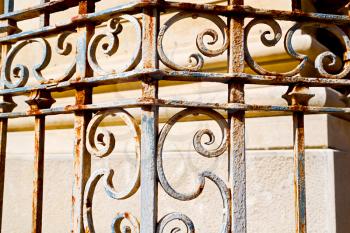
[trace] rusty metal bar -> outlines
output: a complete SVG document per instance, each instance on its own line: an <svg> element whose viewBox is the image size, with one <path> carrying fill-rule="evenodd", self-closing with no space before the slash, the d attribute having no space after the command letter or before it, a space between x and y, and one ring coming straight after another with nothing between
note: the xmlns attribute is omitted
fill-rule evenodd
<svg viewBox="0 0 350 233"><path fill-rule="evenodd" d="M198 72L175 71L166 72L162 71L159 76L162 80L181 81L209 82L219 82L223 83L234 82L234 81L248 84L275 85L281 85L288 86L292 84L303 84L312 87L322 86L323 87L330 87L347 86L350 84L349 80L343 79L316 78L314 77L301 77L297 76L289 77L271 76L259 75L255 75L243 73L220 73Z"/></svg>
<svg viewBox="0 0 350 233"><path fill-rule="evenodd" d="M158 187L156 165L157 148L158 128L158 106L152 105L154 106L143 106L141 116L141 180L141 233L155 233L157 229L158 203ZM143 35L142 52L142 64L143 68L158 68L159 65L157 56L156 41L159 25L159 11L155 9L146 9L143 11L142 22ZM158 81L152 81L152 75L144 78L142 85L142 98L153 99L158 98Z"/></svg>
<svg viewBox="0 0 350 233"><path fill-rule="evenodd" d="M2 224L3 208L4 185L5 179L6 157L7 134L8 124L8 119L5 118L0 120L0 146L0 232L2 232L1 228Z"/></svg>
<svg viewBox="0 0 350 233"><path fill-rule="evenodd" d="M230 178L232 185L231 195L232 209L231 218L232 216L232 232L237 233L243 233L247 232L246 194L246 170L245 147L245 111L235 111L233 112L229 111L228 116L230 128L230 145L229 149L230 161ZM244 72L244 17L235 17L229 18L230 44L228 55L228 72ZM244 104L244 83L232 83L228 83L228 103L237 103ZM228 5L244 5L244 0L229 0Z"/></svg>
<svg viewBox="0 0 350 233"><path fill-rule="evenodd" d="M3 213L4 191L5 181L6 159L7 138L8 128L8 118L1 118L0 121L0 233L2 232ZM11 112L16 105L13 101L11 96L6 95L0 97L1 100L0 105L0 112L2 113ZM13 10L13 0L7 0L5 1L1 1L0 4L1 12L8 13ZM7 54L11 47L11 45L7 44L1 44L1 60L2 58L1 64L5 63L3 58L5 58ZM12 27L16 26L15 22L11 20L3 20L2 23ZM3 33L3 36L7 36L12 32L10 31ZM1 89L5 88L2 85Z"/></svg>
<svg viewBox="0 0 350 233"><path fill-rule="evenodd" d="M305 178L305 149L304 126L304 112L294 112L293 115L294 140L294 173L295 203L296 213L295 211L296 221L296 233L307 233L306 224L306 201Z"/></svg>
<svg viewBox="0 0 350 233"><path fill-rule="evenodd" d="M3 14L0 15L0 20L7 19L13 20L18 22L19 21L26 20L37 17L41 16L42 12L44 12L48 14L50 14L61 11L77 6L79 4L80 0L52 0L54 1L41 2L41 4L21 10L13 11ZM98 1L100 0L95 0Z"/></svg>
<svg viewBox="0 0 350 233"><path fill-rule="evenodd" d="M3 208L4 185L5 179L6 157L7 134L8 124L8 119L4 118L0 120L0 232L2 232L1 228L2 224Z"/></svg>
<svg viewBox="0 0 350 233"><path fill-rule="evenodd" d="M41 28L28 31L21 32L13 35L0 38L0 42L9 42L14 43L20 40L36 37L42 37L53 34L61 32L65 30L74 30L78 27L85 24L85 23L98 24L102 22L106 21L116 15L123 13L138 13L142 11L142 7L143 8L153 5L145 2L131 2L129 3L121 4L115 7L95 13L82 14L72 18L64 22L55 24L55 25L48 26ZM2 30L0 25L0 31Z"/></svg>
<svg viewBox="0 0 350 233"><path fill-rule="evenodd" d="M262 105L253 105L234 103L208 103L188 101L170 100L159 99L155 100L145 99L140 99L138 100L129 100L96 104L76 105L69 105L65 107L56 107L52 108L32 111L33 110L22 112L8 112L0 113L0 119L15 118L22 118L43 115L54 115L75 113L77 111L96 111L119 108L136 108L146 106L155 105L159 107L186 108L208 108L221 110L238 111L247 111L262 112L266 111L279 112L293 112L302 111L305 113L318 113L341 114L350 114L350 108L328 107L304 106L284 106Z"/></svg>
<svg viewBox="0 0 350 233"><path fill-rule="evenodd" d="M75 89L81 87L86 87L88 86L93 87L103 85L133 82L139 81L139 79L145 75L152 75L153 77L157 77L162 74L158 70L152 69L146 69L141 71L133 71L107 75L101 76L90 77L90 78L87 77L82 80L71 80L58 83L42 84L35 86L28 86L17 88L0 90L0 95L11 95L13 96L18 95L22 95L33 91L40 90L48 90L52 92L60 92Z"/></svg>
<svg viewBox="0 0 350 233"><path fill-rule="evenodd" d="M35 143L34 166L33 187L32 210L32 233L42 233L42 218L43 198L43 194L44 160L44 155L45 133L45 116L36 116L35 121Z"/></svg>
<svg viewBox="0 0 350 233"><path fill-rule="evenodd" d="M28 86L17 88L0 90L0 95L11 95L13 96L26 94L38 90L48 90L54 92L60 92L74 89L78 87L84 87L88 86L93 87L103 85L123 83L131 82L135 82L141 79L145 76L152 76L153 79L157 80L180 81L207 82L230 83L234 82L248 84L288 86L292 84L302 84L311 87L345 87L350 86L350 80L346 79L331 79L325 78L303 77L296 76L292 77L285 77L257 75L242 73L220 73L198 72L172 71L163 71L156 69L146 69L142 70L137 70L115 74L106 75L102 76L88 77L82 80L71 80L53 84L42 84L35 86Z"/></svg>
<svg viewBox="0 0 350 233"><path fill-rule="evenodd" d="M46 9L45 12L40 15L40 26L41 28L49 25L50 23L50 14ZM44 4L50 2L50 0L41 0L41 4Z"/></svg>
<svg viewBox="0 0 350 233"><path fill-rule="evenodd" d="M43 191L44 169L44 159L45 137L45 115L35 116L35 143L34 166L33 186L32 209L32 233L42 233L43 197ZM40 109L52 106L50 105L52 104L46 105L47 100L44 100L42 103L36 102L41 100L42 92L36 92L31 94L31 98L27 102L31 107L31 109ZM40 27L43 27L49 25L50 15L47 13L43 13L40 17ZM41 4L46 2L49 0L41 0Z"/></svg>
<svg viewBox="0 0 350 233"><path fill-rule="evenodd" d="M116 15L122 13L133 13L140 12L143 8L147 8L159 5L159 8L173 11L190 10L194 12L201 12L211 14L227 16L226 17L239 15L243 17L262 18L272 18L276 20L281 20L307 22L313 22L326 23L340 25L346 25L350 24L350 16L335 15L316 13L308 13L296 11L292 12L288 11L283 11L259 9L250 7L237 5L233 6L224 6L208 4L179 3L177 2L164 2L160 4L157 4L151 1L135 1L128 3L119 5L115 7L95 13L87 14L74 17L67 22L30 31L21 32L13 35L0 38L0 42L9 42L13 43L25 39L41 36L41 37L56 33L65 30L72 30L81 24L88 22L97 24L107 20ZM0 25L0 31L4 30Z"/></svg>
<svg viewBox="0 0 350 233"><path fill-rule="evenodd" d="M292 0L292 10L294 11L299 10L299 12L302 8L302 4L301 0Z"/></svg>
<svg viewBox="0 0 350 233"><path fill-rule="evenodd" d="M75 139L74 148L74 178L73 183L72 206L72 232L76 233L80 233L84 232L83 221L83 197L85 185L90 175L91 171L91 156L87 151L85 146L86 138L86 132L87 126L91 118L91 112L77 111L75 112L74 129L74 135ZM87 104L92 102L92 89L78 89L76 92L76 104Z"/></svg>
<svg viewBox="0 0 350 233"><path fill-rule="evenodd" d="M293 112L293 121L294 161L294 184L295 206L295 213L296 229L296 233L307 233L306 216L306 201L305 178L305 146L304 123L304 112ZM300 94L300 92L295 85L294 88L297 90L294 99L292 96L292 103L294 100L294 106L299 106L302 104L307 104L303 99ZM292 0L292 11L300 11L302 6L300 0ZM291 85L289 89L293 89ZM299 98L297 97L299 93Z"/></svg>
<svg viewBox="0 0 350 233"><path fill-rule="evenodd" d="M72 201L72 233L81 233L85 232L83 222L84 191L86 183L89 178L91 171L91 156L88 152L85 145L87 136L86 133L88 124L92 116L91 112L75 111L74 128L75 141L74 146L74 175ZM81 80L88 76L92 76L92 71L87 62L87 50L88 44L94 32L94 25L88 24L78 28L79 39L77 45L77 79ZM79 105L92 104L92 88L86 87L88 88L76 88L76 104ZM95 11L95 4L93 0L84 0L79 2L79 14L84 15Z"/></svg>
<svg viewBox="0 0 350 233"><path fill-rule="evenodd" d="M304 22L321 22L340 25L342 24L347 25L350 23L350 17L342 15L338 15L317 13L308 13L297 11L289 11L273 10L261 9L248 6L238 5L233 5L229 6L210 4L202 4L190 3L176 2L166 1L161 4L161 8L170 12L184 10L182 11L200 12L204 13L220 15L229 17L230 16L234 16L266 18L272 18L276 20L282 20Z"/></svg>

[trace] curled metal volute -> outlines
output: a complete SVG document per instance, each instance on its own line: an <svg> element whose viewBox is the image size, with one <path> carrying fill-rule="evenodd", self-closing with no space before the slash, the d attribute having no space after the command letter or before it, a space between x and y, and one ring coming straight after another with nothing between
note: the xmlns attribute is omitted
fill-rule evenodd
<svg viewBox="0 0 350 233"><path fill-rule="evenodd" d="M287 53L292 57L300 61L301 61L299 65L291 71L283 73L276 72L267 70L262 67L254 60L250 54L248 47L248 36L250 31L255 25L260 24L264 24L268 26L272 29L273 36L270 40L267 36L271 34L271 31L264 31L261 35L261 40L264 45L268 47L274 46L281 40L282 36L282 30L278 22L272 19L252 19L245 28L244 48L245 54L245 59L250 68L260 75L267 75L289 77L294 76L300 73L300 72L304 67L308 59L307 55L298 54L294 49L291 41L295 31L301 27L298 23L291 28L287 33L284 41L284 45Z"/></svg>
<svg viewBox="0 0 350 233"><path fill-rule="evenodd" d="M71 43L67 42L67 38L73 33L70 31L65 31L58 36L57 41L56 48L56 52L61 55L67 56L68 55L72 52L72 49L73 47Z"/></svg>
<svg viewBox="0 0 350 233"><path fill-rule="evenodd" d="M86 147L89 153L94 156L102 158L107 156L111 154L115 147L115 138L113 134L109 131L104 129L100 129L98 128L100 124L105 118L111 114L109 111L107 112L99 112L93 117L88 126L87 131L87 136L88 134L87 140ZM99 146L96 145L99 144Z"/></svg>
<svg viewBox="0 0 350 233"><path fill-rule="evenodd" d="M213 173L209 171L205 171L200 175L212 181L218 188L219 189L222 200L223 210L222 224L221 225L220 233L229 233L231 230L231 219L230 221L231 213L231 205L230 207L231 199L231 195L230 191L224 181L218 177L218 176Z"/></svg>
<svg viewBox="0 0 350 233"><path fill-rule="evenodd" d="M337 56L333 53L329 51L324 52L320 54L316 57L315 63L315 67L323 78L334 78L341 79L347 77L350 72L350 40L349 38L344 31L337 26L333 25L322 24L319 26L327 30L337 37L342 43L345 50L346 50L344 54L343 61L344 64L342 69L339 73L335 74L331 74L327 72L325 68L325 64L328 58L330 62L328 62L327 66L333 66L336 64Z"/></svg>
<svg viewBox="0 0 350 233"><path fill-rule="evenodd" d="M94 222L93 224L92 207L93 199L95 191L97 184L103 175L105 175L108 171L105 169L101 169L96 171L91 175L86 184L84 192L84 212L83 219L85 232L94 233L95 233Z"/></svg>
<svg viewBox="0 0 350 233"><path fill-rule="evenodd" d="M166 33L169 28L175 23L183 19L188 18L197 18L199 17L207 19L214 23L219 29L221 31L223 39L223 45L218 49L214 50L207 47L204 42L204 36L209 36L213 39L207 44L211 45L215 44L218 40L218 34L215 30L207 29L197 35L196 42L197 47L200 52L204 55L210 57L218 56L224 52L228 47L229 42L228 35L228 31L227 27L225 23L220 17L206 14L195 14L188 12L180 12L174 16L164 23L160 29L158 36L157 48L159 57L163 64L168 67L174 70L185 71L193 71L191 72L200 71L203 67L204 63L204 59L202 55L198 53L193 53L188 57L189 64L186 66L179 65L169 59L165 53L163 46L163 40Z"/></svg>
<svg viewBox="0 0 350 233"><path fill-rule="evenodd" d="M229 233L231 229L231 223L230 218L231 214L230 199L230 192L225 183L225 182L213 173L209 171L204 171L199 175L204 179L206 178L212 181L218 188L222 199L223 211L223 215L220 233ZM170 213L162 218L159 222L157 228L157 233L163 233L167 224L175 220L182 221L185 225L187 230L186 233L194 233L195 229L194 225L190 218L183 214L179 213ZM181 232L179 227L174 227L170 232Z"/></svg>
<svg viewBox="0 0 350 233"><path fill-rule="evenodd" d="M294 33L298 30L303 26L302 23L296 23L288 30L285 37L284 44L285 49L290 56L300 61L299 65L294 69L291 71L286 73L288 77L289 76L293 76L299 74L304 68L309 59L307 55L301 54L295 51L292 45L292 39L294 35Z"/></svg>
<svg viewBox="0 0 350 233"><path fill-rule="evenodd" d="M97 34L95 44L97 45L102 39L106 38L108 42L103 43L102 46L103 53L107 55L111 56L115 53L116 53L119 47L119 39L117 36L122 30L123 29L121 25L120 20L119 18L112 18L114 19L110 19L107 23L106 33L101 34ZM96 55L96 52L97 46L94 48L92 48L95 55Z"/></svg>
<svg viewBox="0 0 350 233"><path fill-rule="evenodd" d="M67 40L69 36L74 33L71 31L65 31L58 36L55 48L56 53L63 56L67 56L71 54L73 54L73 47L72 43L68 42ZM53 82L58 83L56 82L66 81L73 77L74 74L76 70L76 56L71 56L75 58L73 60L63 74L58 76L59 77L55 78L45 81L48 82Z"/></svg>
<svg viewBox="0 0 350 233"><path fill-rule="evenodd" d="M140 130L138 124L134 118L126 111L122 109L115 109L113 110L109 110L103 111L96 113L94 117L91 120L87 128L87 138L86 147L89 153L94 156L102 158L108 156L112 152L115 147L115 137L110 131L101 129L99 132L97 131L100 124L107 116L115 116L120 117L130 130L135 141L135 145L136 155L139 159L140 151L140 140L141 136ZM97 143L101 144L98 149Z"/></svg>
<svg viewBox="0 0 350 233"><path fill-rule="evenodd" d="M209 20L215 24L219 29L222 35L223 41L223 42L222 46L218 49L210 49L205 45L204 41L204 37L206 36L210 36L212 40L208 42L209 45L213 45L217 42L219 37L217 31L216 31L212 29L207 29L200 33L197 37L196 44L199 51L203 54L208 57L214 57L220 55L226 51L229 45L229 33L228 28L224 21L219 17L213 15L201 14L200 17L205 18Z"/></svg>
<svg viewBox="0 0 350 233"><path fill-rule="evenodd" d="M45 83L47 81L43 76L41 72L43 70L46 68L51 60L52 54L50 44L45 39L41 38L36 38L38 39L33 39L33 42L37 42L40 43L41 46L43 51L44 51L40 64L35 65L33 68L33 74L36 79L41 83Z"/></svg>
<svg viewBox="0 0 350 233"><path fill-rule="evenodd" d="M135 175L131 179L129 186L121 191L116 191L112 183L112 178L114 173L113 170L110 170L105 173L104 182L104 187L107 194L111 198L120 200L125 199L133 195L138 189L140 185L140 146L141 134L139 126L135 119L127 112L121 109L113 109L115 110L110 110L99 112L93 117L88 126L87 131L87 138L86 147L89 153L94 156L102 158L110 155L115 147L115 138L113 134L109 131L105 130L97 131L99 126L104 119L108 116L115 116L120 117L130 130L132 138L135 140L135 146L136 166ZM97 143L101 144L97 147Z"/></svg>
<svg viewBox="0 0 350 233"><path fill-rule="evenodd" d="M101 75L111 74L121 72L129 71L135 68L139 63L141 59L141 53L142 33L141 26L138 20L134 17L130 15L121 15L116 18L110 19L107 23L107 27L104 32L95 34L91 39L88 48L88 54L87 58L90 65L95 72ZM131 59L125 65L121 66L116 69L106 70L101 67L96 56L98 46L103 39L108 40L102 44L102 50L106 55L111 56L115 54L118 50L119 46L119 42L118 35L122 31L123 27L120 23L120 19L124 19L132 24L136 32L136 47L132 54Z"/></svg>
<svg viewBox="0 0 350 233"><path fill-rule="evenodd" d="M201 140L203 135L208 135L211 139L206 143L212 144L215 138L212 131L208 129L197 131L194 138L194 146L197 152L203 156L211 158L219 156L223 154L227 148L227 134L228 126L226 121L222 115L213 110L207 109L186 109L176 114L166 122L161 131L159 136L158 143L157 162L157 166L158 176L160 183L166 192L172 197L179 200L186 201L194 199L200 195L204 187L205 183L205 178L200 175L197 178L196 187L194 191L189 193L180 193L175 190L169 183L165 175L163 167L163 162L162 153L165 140L168 134L175 123L179 121L183 118L190 115L194 115L203 114L208 116L217 122L220 128L223 135L220 145L216 149L212 150L208 150L204 148L201 144Z"/></svg>
<svg viewBox="0 0 350 233"><path fill-rule="evenodd" d="M18 52L25 46L33 41L31 40L27 40L25 41L21 41L15 44L10 50L4 62L2 68L1 75L2 83L3 81L5 87L10 89L13 88L21 87L25 86L28 80L29 76L29 70L27 66L20 64L16 64L12 70L11 71L13 61Z"/></svg>
<svg viewBox="0 0 350 233"><path fill-rule="evenodd" d="M165 228L170 222L175 221L181 221L186 227L186 233L195 233L195 228L193 223L191 219L187 216L181 213L173 212L175 213L172 213L168 214L159 220L157 227L157 233L164 233ZM173 227L170 232L173 233L181 232L180 228L178 227Z"/></svg>
<svg viewBox="0 0 350 233"><path fill-rule="evenodd" d="M140 161L137 161L137 165L136 174L133 178L133 180L131 181L129 186L122 191L118 192L114 189L114 186L112 180L114 173L114 171L110 169L105 175L104 178L104 189L108 196L114 199L121 200L126 199L130 197L136 193L140 185Z"/></svg>
<svg viewBox="0 0 350 233"><path fill-rule="evenodd" d="M140 232L140 228L138 220L132 215L129 213L123 213L119 214L113 219L111 227L111 232L114 233L138 233ZM126 221L129 224L127 225L122 227L122 223Z"/></svg>
<svg viewBox="0 0 350 233"><path fill-rule="evenodd" d="M93 199L96 187L101 178L104 177L104 187L107 195L111 197L110 190L114 190L111 192L115 193L113 186L111 182L111 178L113 177L114 172L110 169L99 169L92 174L89 179L86 185L84 193L84 214L83 216L85 232L95 233L93 218L92 213ZM132 215L124 213L119 215L113 220L112 227L112 232L123 232L127 232L125 228L123 231L118 227L123 219L128 219L132 226L133 226L134 232L139 232L139 224L136 219ZM118 198L114 195L118 195L120 194L113 194L115 199L125 199L127 195L129 197L137 192L137 188L135 188L128 194L125 193L120 195L125 195Z"/></svg>
<svg viewBox="0 0 350 233"><path fill-rule="evenodd" d="M110 19L107 23L107 28L108 32L109 32L113 34L120 34L118 33L122 32L123 28L121 23L120 22L120 18L114 18ZM123 17L122 15L121 17Z"/></svg>
<svg viewBox="0 0 350 233"><path fill-rule="evenodd" d="M282 30L280 26L275 20L271 19L253 19L246 25L244 33L244 46L245 60L251 69L255 71L257 73L263 75L276 75L279 73L275 72L268 71L263 68L254 60L250 54L248 47L248 38L250 30L256 25L259 24L264 24L269 26L272 30L274 34L272 39L268 39L266 36L272 33L270 31L266 31L262 33L261 38L262 43L266 46L270 47L274 46L278 43L281 38L282 32Z"/></svg>
<svg viewBox="0 0 350 233"><path fill-rule="evenodd" d="M203 147L202 142L202 138L205 134L209 137L209 141L205 142L206 145L212 145L215 141L215 136L213 132L209 129L204 129L197 131L193 139L193 144L196 151L203 156L210 158L215 157L217 157L223 154L227 149L227 134L228 126L226 121L222 115L216 112L206 112L208 113L204 114L209 116L216 121L220 128L222 137L221 138L220 144L216 149L210 150L207 149Z"/></svg>

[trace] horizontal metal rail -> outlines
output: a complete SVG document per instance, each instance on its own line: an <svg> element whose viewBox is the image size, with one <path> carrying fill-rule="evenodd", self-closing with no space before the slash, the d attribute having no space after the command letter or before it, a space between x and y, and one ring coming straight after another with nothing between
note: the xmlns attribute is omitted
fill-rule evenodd
<svg viewBox="0 0 350 233"><path fill-rule="evenodd" d="M307 13L296 11L283 11L259 9L246 6L225 6L209 4L180 3L176 2L170 2L166 1L162 3L155 3L151 1L133 1L128 3L118 5L115 7L100 11L101 12L91 13L84 15L78 15L73 17L68 21L28 31L18 33L0 38L0 43L6 42L13 43L25 39L37 37L43 37L51 35L64 30L73 30L80 24L91 22L99 24L118 14L131 13L140 13L143 8L148 7L153 7L157 6L161 9L172 12L175 11L188 11L202 13L219 15L227 17L236 16L238 15L243 17L252 18L262 18L302 22L327 23L334 25L346 25L350 24L350 17L341 15L337 15L314 13ZM63 1L54 1L26 10L0 15L0 19L9 19L17 21L38 17L45 7L49 6L53 13L54 12L70 8L72 5L76 5L78 1L73 1L68 4ZM5 26L2 30L0 25L0 32L7 28Z"/></svg>
<svg viewBox="0 0 350 233"><path fill-rule="evenodd" d="M83 105L69 105L62 107L53 107L49 109L32 110L20 112L0 113L0 119L5 118L16 118L29 117L43 115L49 115L70 114L76 111L99 111L116 109L121 108L139 108L143 106L155 106L173 108L192 108L213 109L231 111L239 111L270 112L301 112L313 114L318 113L339 113L346 114L350 113L350 108L334 107L303 106L288 106L266 105L256 105L233 103L208 103L176 100L158 99L132 99L130 100L121 100L113 102Z"/></svg>
<svg viewBox="0 0 350 233"><path fill-rule="evenodd" d="M145 69L141 70L134 70L132 71L93 77L88 77L82 80L71 80L57 83L39 84L41 85L20 87L11 89L4 89L0 90L0 95L10 95L14 96L26 94L39 90L48 90L52 92L61 92L74 89L74 88L87 86L92 87L122 83L141 81L146 77L150 76L155 80L160 80L192 82L212 82L223 83L234 82L248 84L287 86L292 84L297 85L306 85L310 87L346 87L350 86L350 80L346 79L329 79L325 78L303 77L299 76L289 77L267 76L242 73L222 73L200 72L172 71L165 71L157 69Z"/></svg>
<svg viewBox="0 0 350 233"><path fill-rule="evenodd" d="M50 14L66 10L72 7L78 6L80 1L81 0L54 0L52 1L43 3L43 4L38 5L34 6L24 9L14 11L3 14L0 15L0 20L8 20L21 21L30 19L41 16L43 12ZM95 0L97 2L101 0Z"/></svg>

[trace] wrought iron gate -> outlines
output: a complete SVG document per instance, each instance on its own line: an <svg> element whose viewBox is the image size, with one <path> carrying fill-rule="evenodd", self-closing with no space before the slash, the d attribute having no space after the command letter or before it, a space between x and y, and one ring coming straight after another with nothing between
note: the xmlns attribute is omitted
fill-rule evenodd
<svg viewBox="0 0 350 233"><path fill-rule="evenodd" d="M311 107L307 103L313 95L308 92L308 87L341 87L347 90L350 81L346 78L350 71L350 40L341 28L349 24L350 20L348 16L331 15L301 12L300 0L292 0L293 12L255 9L244 5L243 0L229 0L227 5L183 3L160 0L137 0L122 4L115 3L115 7L95 13L95 0L42 0L42 4L23 10L13 11L13 0L4 0L4 13L0 16L2 37L0 36L2 65L1 74L1 102L0 125L1 133L0 192L1 208L3 198L8 118L35 117L35 155L32 212L32 232L41 232L42 219L44 162L45 115L74 114L75 121L74 168L72 203L72 232L94 232L92 213L92 205L95 188L102 177L106 193L114 199L126 199L141 188L141 219L138 220L129 213L117 215L112 225L112 232L126 232L130 230L143 233L162 232L165 226L173 220L180 220L186 225L188 232L195 232L195 227L190 218L180 213L171 213L165 216L158 216L158 184L170 196L181 201L192 200L200 195L207 181L215 184L220 191L223 203L223 215L221 232L243 233L247 231L246 206L245 122L245 111L284 111L293 113L294 133L295 193L296 232L306 232L304 121L304 113L348 113L349 108ZM222 131L221 143L217 149L209 150L202 143L202 135L208 135L211 144L215 137L210 129L199 130L193 140L195 149L200 155L210 158L219 156L228 150L230 158L230 180L226 181L208 170L199 174L199 183L194 192L186 194L180 193L171 186L163 170L162 151L165 140L173 125L187 115L203 114L216 121ZM119 115L132 130L137 144L138 168L132 183L126 191L116 191L111 183L113 171L106 169L91 171L91 156L104 157L111 153L115 144L115 137L107 131L98 132L99 123L110 114ZM302 77L300 74L309 58L294 51L291 41L296 30L309 25L324 28L340 38L344 46L343 69L336 74L328 72L325 62L328 58L334 62L336 58L332 52L321 53L315 61L315 67L319 73L317 77ZM287 31L284 41L286 52L300 62L296 68L286 73L271 72L259 65L249 53L247 39L250 29L257 24L264 24L272 28L272 37L268 37L265 31L261 36L262 43L267 46L273 46L282 39L282 30L277 20L297 22ZM216 29L208 29L197 36L196 44L199 52L191 55L187 65L177 64L168 56L163 48L163 39L170 27L183 18L206 18L216 25ZM227 84L228 103L211 103L158 99L158 84L159 80L169 80L199 82L217 82ZM101 45L106 55L111 55L118 50L118 34L122 30L121 21L128 21L135 29L136 49L127 65L111 70L106 70L100 66L96 54L97 46ZM289 106L265 106L244 104L244 84L281 85L290 87L284 97L288 102ZM92 89L97 86L142 81L142 95L133 101L114 101L95 105L92 100ZM53 49L44 37L57 36L57 53L65 55L76 53L76 59L59 78L47 79L42 72L50 62ZM24 47L33 43L39 44L44 52L29 74L29 67L21 64L12 64L18 52ZM213 57L227 53L227 73L204 72L202 68L205 61L202 57ZM51 107L55 100L51 97L51 92L61 92L75 89L76 104L63 107ZM76 6L79 10L77 16L61 24L50 24L50 15ZM175 107L181 110L167 121L162 129L158 131L158 110L163 107ZM19 21L40 17L40 28L30 31L22 31L16 26ZM16 105L12 96L30 96L26 102L29 106L26 112L13 111ZM142 113L140 125L126 109L139 108ZM71 33L77 33L76 52L66 40ZM160 25L160 17L163 12L173 12L174 16ZM103 23L108 23L105 32L95 34L95 27ZM129 221L129 228L119 229L121 221ZM223 38L219 48L213 49L209 46L219 43L218 36ZM245 64L257 74L244 73ZM228 112L227 119L216 110L224 110ZM27 84L31 78L38 84ZM204 37L210 38L210 42L205 42ZM100 43L107 38L108 43ZM159 66L160 61L166 69Z"/></svg>

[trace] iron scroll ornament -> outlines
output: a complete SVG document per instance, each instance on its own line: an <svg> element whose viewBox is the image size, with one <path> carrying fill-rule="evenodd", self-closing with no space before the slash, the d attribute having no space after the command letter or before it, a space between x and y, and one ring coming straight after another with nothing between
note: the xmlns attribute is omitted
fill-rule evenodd
<svg viewBox="0 0 350 233"><path fill-rule="evenodd" d="M91 175L86 185L84 193L84 217L83 215L85 229L92 233L95 232L92 214L92 206L95 189L99 181L103 178L103 184L105 192L110 198L118 200L123 200L128 198L135 194L139 188L140 184L140 148L141 132L138 124L132 115L131 115L126 111L122 109L116 109L112 110L108 110L99 112L93 117L88 126L87 131L87 137L86 148L91 155L96 157L103 158L110 155L115 147L115 143L116 141L114 136L110 131L103 129L99 129L100 123L108 116L117 116L121 118L130 130L135 141L136 171L128 187L122 191L116 191L113 184L112 179L114 174L114 170L105 168L97 170ZM136 218L129 213L119 213L114 219L111 226L113 232L128 232L132 229L134 233L139 233L139 224ZM121 230L121 223L126 220L129 224ZM100 147L96 145L100 143Z"/></svg>
<svg viewBox="0 0 350 233"><path fill-rule="evenodd" d="M304 68L306 64L310 60L307 55L296 52L292 45L292 39L296 31L304 27L311 27L324 28L339 38L342 43L345 50L343 61L343 69L337 74L331 74L326 70L325 65L326 64L329 66L335 65L337 58L335 54L329 51L325 51L317 56L314 63L317 71L322 78L335 78L339 79L344 78L350 73L350 39L344 32L342 29L335 25L316 23L295 23L287 32L284 39L284 46L287 53L289 55L293 58L301 62L293 70L283 73L269 71L260 66L252 57L248 48L248 36L251 29L258 24L265 24L271 28L273 34L271 40L266 37L271 34L271 31L264 31L260 37L263 44L268 47L274 46L282 39L282 29L278 22L272 19L253 19L246 25L244 35L244 44L245 60L250 68L260 75L266 75L288 77L299 75ZM330 59L328 65L326 58Z"/></svg>
<svg viewBox="0 0 350 233"><path fill-rule="evenodd" d="M140 24L136 18L130 15L123 15L111 19L107 22L107 26L104 32L95 34L91 39L88 48L88 61L93 70L100 75L105 75L120 72L130 71L138 65L141 59L141 50L142 32ZM111 56L117 52L119 47L119 42L118 35L123 31L123 27L120 20L124 20L132 24L136 32L136 48L133 53L131 59L125 65L120 67L117 69L106 70L101 67L96 56L97 48L101 41L105 38L108 40L107 42L102 44L103 53L109 56Z"/></svg>
<svg viewBox="0 0 350 233"><path fill-rule="evenodd" d="M227 50L229 43L229 35L227 26L225 22L219 17L215 15L205 14L197 14L189 12L180 12L168 20L160 29L158 36L157 48L160 59L164 65L174 70L183 71L200 71L203 67L204 63L204 59L202 54L208 57L214 57L223 54ZM208 48L204 41L204 36L209 36L212 40L206 44L213 45L217 43L219 38L218 31L211 29L206 29L197 35L196 45L200 53L194 53L189 56L189 64L186 66L179 65L169 59L164 50L163 45L163 40L166 33L169 28L177 22L181 20L188 18L204 18L212 22L217 26L220 31L223 38L223 42L220 48L216 49L212 49Z"/></svg>
<svg viewBox="0 0 350 233"><path fill-rule="evenodd" d="M206 179L208 179L214 183L218 188L222 197L223 209L223 221L220 233L229 233L231 228L230 215L231 208L230 205L230 192L224 181L212 172L210 171L206 171L202 172L198 175L197 186L196 190L190 193L179 193L169 183L164 172L162 153L166 137L174 125L176 123L187 116L202 114L208 116L216 122L220 128L222 135L219 146L217 148L210 150L206 149L202 144L202 136L206 135L209 137L209 141L204 144L208 145L212 145L215 141L214 133L209 129L204 129L197 131L193 139L194 149L201 155L208 158L212 158L220 156L226 151L228 146L227 137L228 125L224 117L216 111L208 109L186 109L178 113L168 120L160 132L158 141L157 164L158 179L162 187L168 195L175 199L182 201L189 201L198 197L202 192L205 186ZM164 232L165 227L170 221L178 220L184 223L187 229L187 233L192 233L196 231L193 222L186 215L179 213L170 213L161 219L158 224L158 233ZM176 226L171 232L176 232L179 230Z"/></svg>
<svg viewBox="0 0 350 233"><path fill-rule="evenodd" d="M64 74L57 77L53 79L48 79L43 76L42 72L49 64L51 60L52 56L52 50L50 45L46 39L42 38L36 38L17 42L10 50L5 59L4 64L1 71L2 81L5 87L10 89L13 88L23 87L27 84L29 77L29 68L25 65L21 64L17 64L12 67L12 64L17 54L26 46L33 43L38 43L40 46L43 53L41 57L41 61L33 66L32 71L35 78L40 84L49 83L55 83L68 80L73 76L75 72L76 62L75 58L65 71ZM67 38L74 32L67 31L60 34L57 39L57 43L55 49L58 55L69 56L72 52L72 43L67 42Z"/></svg>

